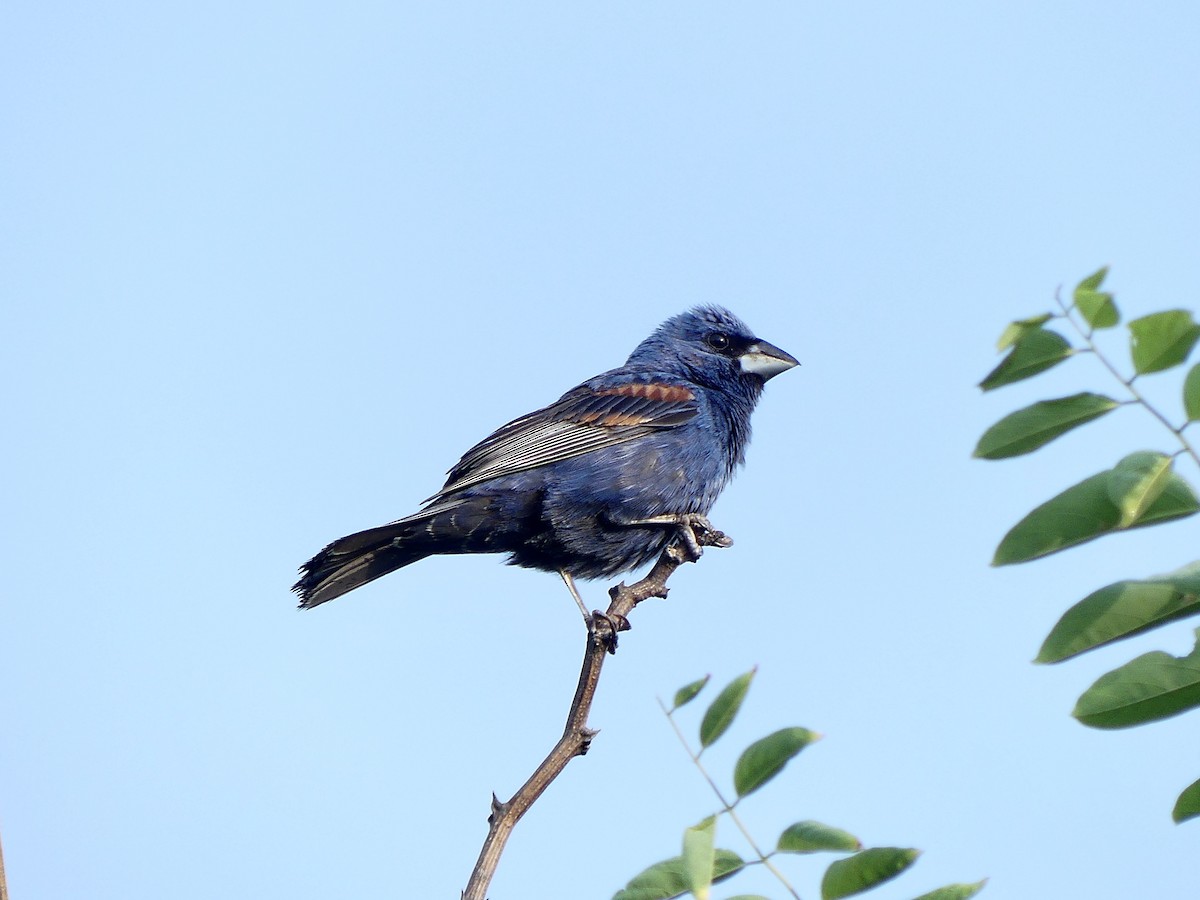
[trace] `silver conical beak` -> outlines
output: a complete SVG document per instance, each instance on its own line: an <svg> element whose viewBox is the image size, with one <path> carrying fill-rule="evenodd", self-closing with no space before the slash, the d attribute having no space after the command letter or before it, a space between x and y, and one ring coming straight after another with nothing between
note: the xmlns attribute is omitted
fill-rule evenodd
<svg viewBox="0 0 1200 900"><path fill-rule="evenodd" d="M760 375L765 381L800 364L797 360L785 351L765 341L757 340L748 347L738 358L742 372Z"/></svg>

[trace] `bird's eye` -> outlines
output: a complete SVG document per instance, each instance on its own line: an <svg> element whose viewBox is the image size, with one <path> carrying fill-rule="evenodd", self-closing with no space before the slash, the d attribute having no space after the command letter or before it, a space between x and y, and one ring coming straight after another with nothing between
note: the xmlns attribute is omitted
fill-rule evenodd
<svg viewBox="0 0 1200 900"><path fill-rule="evenodd" d="M730 346L731 342L729 336L721 332L711 332L705 336L705 340L708 345L715 350L720 351L727 350Z"/></svg>

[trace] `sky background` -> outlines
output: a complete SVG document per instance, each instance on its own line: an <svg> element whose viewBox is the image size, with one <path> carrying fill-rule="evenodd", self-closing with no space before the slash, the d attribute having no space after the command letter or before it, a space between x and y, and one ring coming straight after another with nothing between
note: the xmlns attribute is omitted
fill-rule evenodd
<svg viewBox="0 0 1200 900"><path fill-rule="evenodd" d="M1023 567L989 569L995 542L1029 508L1136 449L1171 449L1167 434L1138 409L1123 410L1026 458L994 464L969 459L979 433L1018 405L1081 390L1117 391L1095 360L1079 359L1039 379L983 397L974 385L996 362L994 343L1007 320L1050 309L1055 291L1106 264L1126 318L1170 307L1195 308L1200 199L1200 7L1193 3L1010 3L205 4L15 2L0 12L0 286L6 309L0 381L7 421L0 632L0 830L13 900L458 897L482 843L490 793L510 796L559 736L585 639L577 612L556 576L504 567L497 557L432 558L310 613L294 610L295 568L331 539L413 512L464 450L495 427L617 364L663 319L702 301L724 303L803 364L768 384L747 463L711 516L737 543L676 574L670 600L644 603L607 667L590 723L602 733L517 827L490 892L491 898L607 898L645 865L678 852L681 832L716 806L655 703L707 671L720 683L760 666L745 709L710 761L725 784L743 746L779 727L802 724L826 735L741 810L763 844L796 819L817 818L878 845L924 849L915 868L871 896L904 900L945 883L990 877L988 899L1192 895L1200 824L1171 824L1174 797L1200 774L1200 715L1117 733L1085 729L1068 716L1077 695L1100 674L1147 650L1189 651L1193 632L1183 623L1054 668L1029 663L1067 605L1107 582L1167 571L1197 558L1194 521L1114 537ZM802 897L814 899L825 858L783 860ZM1176 417L1180 369L1145 381ZM757 873L741 876L716 895L784 892ZM743 850L726 825L717 842Z"/></svg>

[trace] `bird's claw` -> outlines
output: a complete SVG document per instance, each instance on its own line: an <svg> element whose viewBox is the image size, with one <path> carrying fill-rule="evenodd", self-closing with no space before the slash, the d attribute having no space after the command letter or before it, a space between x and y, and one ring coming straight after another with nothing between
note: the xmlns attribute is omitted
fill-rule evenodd
<svg viewBox="0 0 1200 900"><path fill-rule="evenodd" d="M621 524L638 527L651 526L666 526L674 528L676 535L675 541L666 548L672 560L679 563L687 561L696 562L703 554L703 547L712 546L723 548L731 546L733 542L728 536L714 528L705 515L696 513L662 515L645 519L625 521Z"/></svg>
<svg viewBox="0 0 1200 900"><path fill-rule="evenodd" d="M683 561L696 561L703 555L703 546L712 546L720 548L727 548L733 544L732 539L712 526L711 522L703 514L685 514L678 517L677 524L679 537L682 543Z"/></svg>
<svg viewBox="0 0 1200 900"><path fill-rule="evenodd" d="M589 617L587 624L589 633L604 644L606 651L611 654L615 654L618 644L618 632L629 629L629 622L624 616L608 614L595 609Z"/></svg>
<svg viewBox="0 0 1200 900"><path fill-rule="evenodd" d="M732 538L717 529L706 532L702 541L707 546L711 546L724 549L732 546L734 542Z"/></svg>
<svg viewBox="0 0 1200 900"><path fill-rule="evenodd" d="M697 524L681 520L678 527L678 534L686 559L693 562L699 560L704 553L698 536L707 533L701 530L697 534Z"/></svg>

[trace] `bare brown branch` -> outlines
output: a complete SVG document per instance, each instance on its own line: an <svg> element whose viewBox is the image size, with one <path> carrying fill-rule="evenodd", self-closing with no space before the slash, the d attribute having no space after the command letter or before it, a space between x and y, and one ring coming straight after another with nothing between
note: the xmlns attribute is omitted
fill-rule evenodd
<svg viewBox="0 0 1200 900"><path fill-rule="evenodd" d="M2 847L0 847L0 900L8 900L8 892L3 857Z"/></svg>
<svg viewBox="0 0 1200 900"><path fill-rule="evenodd" d="M594 612L588 631L581 671L562 737L521 788L506 802L501 802L493 795L488 834L463 896L463 900L486 900L487 891L507 841L518 821L573 758L586 753L596 732L586 725L605 659L617 649L617 632L630 630L628 615L637 604L649 597L667 597L667 580L683 562L697 561L701 546L728 547L733 543L726 535L709 527L706 521L697 518L689 530L695 541L685 540L667 547L646 577L632 585L619 584L609 590L611 602L605 613Z"/></svg>

